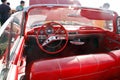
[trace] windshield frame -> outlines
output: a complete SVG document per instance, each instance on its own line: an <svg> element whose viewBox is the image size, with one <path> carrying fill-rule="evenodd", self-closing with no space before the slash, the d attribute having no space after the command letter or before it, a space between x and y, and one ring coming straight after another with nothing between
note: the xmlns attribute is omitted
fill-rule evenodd
<svg viewBox="0 0 120 80"><path fill-rule="evenodd" d="M95 8L83 7L79 5L73 5L59 4L35 4L37 5L33 5L27 8L26 8L25 12L27 13L27 19L25 20L28 20L29 13L31 10L32 9L42 7L46 7L51 8L56 7L69 8L74 8L79 9L77 8L83 9L85 9L94 10L92 11L96 10L102 12L108 12L106 13L112 12L111 16L112 14L114 18L114 12L109 10L105 11L103 11L103 10L99 8ZM112 26L114 26L113 19L110 21L112 22ZM114 31L114 29L113 29L109 31ZM26 26L27 28L27 25Z"/></svg>

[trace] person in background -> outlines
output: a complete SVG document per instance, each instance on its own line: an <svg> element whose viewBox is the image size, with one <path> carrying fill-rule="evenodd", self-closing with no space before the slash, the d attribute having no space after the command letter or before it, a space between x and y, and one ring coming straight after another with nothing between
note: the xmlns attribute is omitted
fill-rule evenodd
<svg viewBox="0 0 120 80"><path fill-rule="evenodd" d="M7 5L10 6L10 4L11 3L7 2Z"/></svg>
<svg viewBox="0 0 120 80"><path fill-rule="evenodd" d="M102 7L102 8L107 9L109 9L110 5L109 3L104 3Z"/></svg>
<svg viewBox="0 0 120 80"><path fill-rule="evenodd" d="M0 6L0 21L2 26L9 17L11 12L11 8L7 5L7 0L1 0L2 4Z"/></svg>
<svg viewBox="0 0 120 80"><path fill-rule="evenodd" d="M16 11L22 11L24 8L25 2L24 1L20 1L20 5L16 7Z"/></svg>

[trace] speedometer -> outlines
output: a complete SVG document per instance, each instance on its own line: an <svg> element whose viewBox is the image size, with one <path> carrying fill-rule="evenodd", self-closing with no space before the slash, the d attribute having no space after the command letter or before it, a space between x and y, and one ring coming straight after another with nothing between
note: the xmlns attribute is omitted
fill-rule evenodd
<svg viewBox="0 0 120 80"><path fill-rule="evenodd" d="M47 35L48 34L53 34L54 31L52 27L47 27L45 31Z"/></svg>

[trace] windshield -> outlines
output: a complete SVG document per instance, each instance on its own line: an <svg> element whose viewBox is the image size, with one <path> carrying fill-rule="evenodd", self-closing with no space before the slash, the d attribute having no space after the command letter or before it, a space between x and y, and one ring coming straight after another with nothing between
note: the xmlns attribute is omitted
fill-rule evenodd
<svg viewBox="0 0 120 80"><path fill-rule="evenodd" d="M89 27L87 26L92 27L98 27L104 29L106 29L112 31L113 29L113 24L112 20L99 20L89 19L80 15L81 11L81 8L64 7L51 7L53 6L45 7L46 6L42 7L44 6L40 7L30 9L30 10L28 14L28 18L27 27L31 28L35 27L39 27L45 23L53 21L51 22L57 22L61 24L66 28L69 29L67 28L72 29L70 28L79 29L77 28L85 26Z"/></svg>

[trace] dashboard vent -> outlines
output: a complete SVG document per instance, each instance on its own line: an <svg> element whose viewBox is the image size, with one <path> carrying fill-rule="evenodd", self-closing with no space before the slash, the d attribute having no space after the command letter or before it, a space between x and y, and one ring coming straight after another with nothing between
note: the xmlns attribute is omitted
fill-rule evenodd
<svg viewBox="0 0 120 80"><path fill-rule="evenodd" d="M70 34L77 34L77 32L67 32Z"/></svg>

